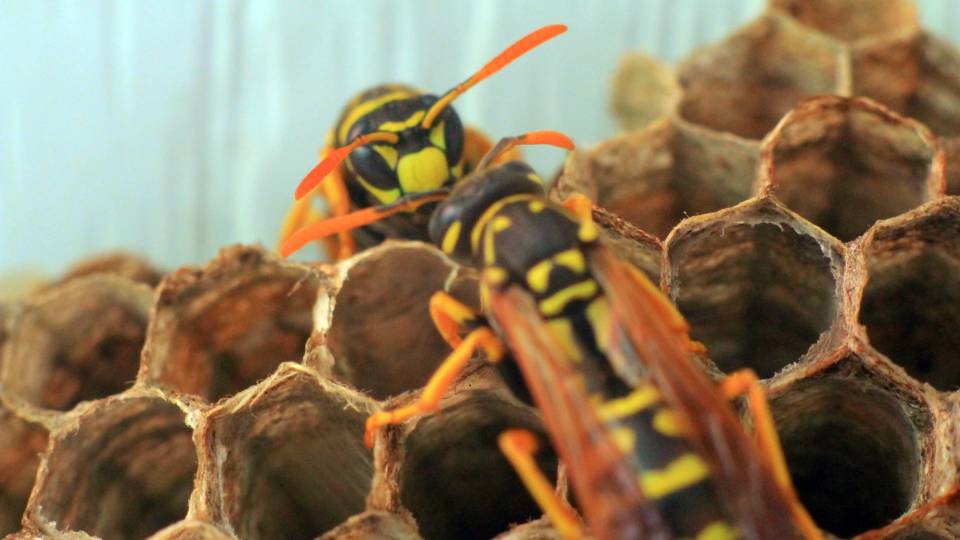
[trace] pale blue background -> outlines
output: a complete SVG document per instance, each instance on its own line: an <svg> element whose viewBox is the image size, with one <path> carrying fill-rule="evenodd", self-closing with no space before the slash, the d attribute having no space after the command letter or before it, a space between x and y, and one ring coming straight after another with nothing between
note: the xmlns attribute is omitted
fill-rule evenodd
<svg viewBox="0 0 960 540"><path fill-rule="evenodd" d="M469 92L456 105L462 117L496 135L548 128L563 130L585 145L614 133L608 109L608 83L623 50L639 49L669 61L679 60L697 45L716 40L761 12L763 0L456 1L192 2L153 1L43 2L4 0L0 10L0 272L29 267L55 272L81 257L104 249L127 248L141 252L167 267L208 260L221 245L234 242L274 242L277 227L297 182L313 164L325 132L352 93L382 81L404 81L441 93L470 73L511 41L542 24L566 22L571 31ZM924 26L949 39L960 21L960 0L919 1ZM559 164L558 152L539 150L532 157L546 172Z"/></svg>

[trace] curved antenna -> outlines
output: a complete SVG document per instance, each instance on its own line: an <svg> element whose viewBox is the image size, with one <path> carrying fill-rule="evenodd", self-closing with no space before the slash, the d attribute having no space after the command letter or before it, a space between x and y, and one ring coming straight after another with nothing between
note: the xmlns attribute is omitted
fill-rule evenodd
<svg viewBox="0 0 960 540"><path fill-rule="evenodd" d="M298 250L308 243L325 237L355 229L375 222L397 213L415 210L424 204L445 199L449 193L449 188L438 189L405 196L392 203L363 209L346 215L327 219L299 229L287 238L281 245L279 249L281 256L285 258Z"/></svg>
<svg viewBox="0 0 960 540"><path fill-rule="evenodd" d="M485 154L476 167L475 171L481 171L487 167L498 158L505 153L516 146L523 145L547 145L559 147L571 151L575 149L575 144L570 138L560 132L554 131L546 130L544 131L533 131L516 136L502 138L498 142L492 149Z"/></svg>
<svg viewBox="0 0 960 540"><path fill-rule="evenodd" d="M388 132L375 132L359 136L348 144L331 151L329 155L310 171L297 187L294 199L299 200L308 194L354 150L358 147L373 142L387 142L394 144L399 141L399 137L396 133Z"/></svg>
<svg viewBox="0 0 960 540"><path fill-rule="evenodd" d="M436 118L448 105L467 90L500 70L530 50L538 46L544 42L566 31L567 27L561 24L556 24L543 27L529 34L512 44L470 77L449 91L430 107L421 123L421 127L429 129Z"/></svg>

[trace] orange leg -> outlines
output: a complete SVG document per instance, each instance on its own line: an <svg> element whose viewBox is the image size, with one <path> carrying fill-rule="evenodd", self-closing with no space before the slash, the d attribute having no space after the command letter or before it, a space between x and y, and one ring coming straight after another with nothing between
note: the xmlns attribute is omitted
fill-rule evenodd
<svg viewBox="0 0 960 540"><path fill-rule="evenodd" d="M562 206L576 215L581 219L586 220L592 220L592 216L593 202L584 195L577 193L569 195L562 203Z"/></svg>
<svg viewBox="0 0 960 540"><path fill-rule="evenodd" d="M446 342L453 348L457 348L462 342L460 335L464 331L468 324L477 320L477 313L471 308L460 302L446 292L441 291L436 293L431 297L429 307L431 317L437 329Z"/></svg>
<svg viewBox="0 0 960 540"><path fill-rule="evenodd" d="M514 468L527 489L557 530L565 540L581 539L584 535L579 520L570 506L558 496L550 481L539 468L533 456L539 450L536 436L530 431L523 429L510 429L500 434L498 443L502 452Z"/></svg>
<svg viewBox="0 0 960 540"><path fill-rule="evenodd" d="M331 214L334 218L347 215L350 211L350 201L343 177L339 168L329 175L321 185L324 195L331 209ZM358 251L352 235L349 231L344 231L337 234L338 251L331 251L330 254L335 256L337 260L348 258Z"/></svg>
<svg viewBox="0 0 960 540"><path fill-rule="evenodd" d="M719 387L722 394L730 400L745 394L754 424L755 438L759 450L768 460L777 483L790 500L793 513L798 526L805 539L821 539L822 534L806 510L798 500L792 483L764 390L759 384L756 374L751 369L743 369L730 374L720 382Z"/></svg>
<svg viewBox="0 0 960 540"><path fill-rule="evenodd" d="M444 361L434 373L423 390L418 400L410 405L391 410L381 411L370 416L367 420L364 440L368 447L372 447L374 434L380 428L390 425L396 425L417 414L436 410L441 398L449 389L466 366L476 349L482 349L490 362L499 361L505 354L505 347L488 326L484 326L473 331L464 338L462 342Z"/></svg>
<svg viewBox="0 0 960 540"><path fill-rule="evenodd" d="M493 147L493 143L487 136L477 129L467 126L464 130L465 139L464 143L463 160L466 166L466 172L474 171L481 160ZM522 154L518 148L513 148L499 156L493 163L502 163L522 159Z"/></svg>

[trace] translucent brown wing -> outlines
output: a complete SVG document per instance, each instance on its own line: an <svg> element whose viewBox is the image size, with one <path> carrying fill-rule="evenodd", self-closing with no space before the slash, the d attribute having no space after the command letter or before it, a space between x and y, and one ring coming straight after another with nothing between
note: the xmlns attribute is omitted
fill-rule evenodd
<svg viewBox="0 0 960 540"><path fill-rule="evenodd" d="M626 539L664 539L669 538L656 511L647 504L640 491L636 475L596 415L587 397L584 382L572 368L548 329L528 294L518 287L510 287L503 291L493 291L490 296L491 321L515 357L525 381L542 415L555 447L567 466L581 505L594 535L601 540Z"/></svg>
<svg viewBox="0 0 960 540"><path fill-rule="evenodd" d="M792 538L798 534L791 520L790 506L776 485L765 460L716 386L692 360L693 348L685 321L672 305L646 277L627 263L620 261L606 248L599 244L589 249L594 274L609 298L612 314L610 318L611 361L623 369L642 370L660 390L664 399L671 407L684 411L689 418L691 441L711 466L720 493L747 538Z"/></svg>

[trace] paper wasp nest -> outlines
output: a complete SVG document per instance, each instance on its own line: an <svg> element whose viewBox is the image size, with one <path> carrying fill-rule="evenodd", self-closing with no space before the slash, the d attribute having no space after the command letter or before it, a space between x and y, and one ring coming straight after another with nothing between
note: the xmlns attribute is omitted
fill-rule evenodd
<svg viewBox="0 0 960 540"><path fill-rule="evenodd" d="M913 4L894 0L772 0L769 11L725 41L697 52L675 70L627 57L615 83L615 108L624 126L636 129L571 155L552 195L583 192L603 206L594 213L614 248L659 282L709 348L714 374L751 366L764 379L800 498L821 527L837 537L916 539L960 538L958 422L960 407L960 199L944 195L960 189L960 65L956 52L918 28ZM361 442L365 417L381 406L409 403L448 351L430 322L427 299L440 289L476 305L476 277L423 243L394 241L336 264L301 265L281 261L258 247L229 247L205 265L162 274L135 257L115 253L92 260L19 303L0 305L0 532L12 538L295 539L558 539L500 456L495 438L507 425L543 430L535 411L514 399L493 371L478 362L467 371L436 412L380 432L374 453ZM544 450L540 465L566 485L555 456Z"/></svg>

